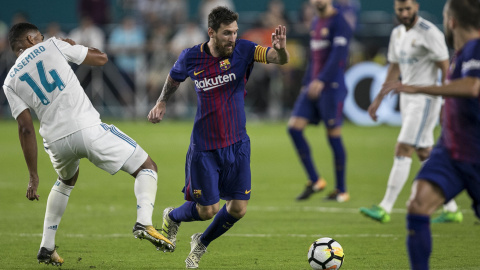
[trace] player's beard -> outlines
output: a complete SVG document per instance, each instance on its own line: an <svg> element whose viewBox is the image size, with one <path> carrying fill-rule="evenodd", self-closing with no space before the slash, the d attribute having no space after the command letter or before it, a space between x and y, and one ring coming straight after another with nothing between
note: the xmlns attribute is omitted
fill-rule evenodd
<svg viewBox="0 0 480 270"><path fill-rule="evenodd" d="M397 15L397 20L406 27L409 28L413 27L413 23L414 23L417 17L417 12L415 12L411 17L405 20L401 17Z"/></svg>
<svg viewBox="0 0 480 270"><path fill-rule="evenodd" d="M215 45L214 44L215 49L220 56L221 57L228 57L232 55L235 48L235 42L234 42L231 44L227 43L226 45L219 45L220 41L216 40ZM228 45L230 45L233 47L229 48L225 47Z"/></svg>
<svg viewBox="0 0 480 270"><path fill-rule="evenodd" d="M452 31L448 29L445 29L445 39L447 44L450 48L454 48L454 37Z"/></svg>
<svg viewBox="0 0 480 270"><path fill-rule="evenodd" d="M326 10L327 4L323 3L317 3L315 6L315 7L320 14L321 12L321 14Z"/></svg>

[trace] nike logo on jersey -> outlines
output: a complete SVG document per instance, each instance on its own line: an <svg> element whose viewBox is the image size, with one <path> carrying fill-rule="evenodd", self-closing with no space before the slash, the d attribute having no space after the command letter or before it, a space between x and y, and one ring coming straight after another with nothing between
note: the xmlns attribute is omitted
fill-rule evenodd
<svg viewBox="0 0 480 270"><path fill-rule="evenodd" d="M251 188L250 190L246 190L245 193L245 194L249 194L251 192Z"/></svg>
<svg viewBox="0 0 480 270"><path fill-rule="evenodd" d="M196 76L201 73L205 71L206 70L202 70L198 72L194 71L194 76Z"/></svg>
<svg viewBox="0 0 480 270"><path fill-rule="evenodd" d="M205 78L202 80L194 80L195 86L200 90L207 91L224 85L235 80L236 80L236 75L233 73L231 73L227 75L219 75L213 78Z"/></svg>

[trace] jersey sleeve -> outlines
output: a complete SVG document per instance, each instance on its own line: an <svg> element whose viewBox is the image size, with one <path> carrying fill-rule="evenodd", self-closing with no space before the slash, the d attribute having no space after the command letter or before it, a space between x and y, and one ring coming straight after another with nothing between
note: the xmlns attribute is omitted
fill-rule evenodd
<svg viewBox="0 0 480 270"><path fill-rule="evenodd" d="M268 63L267 60L267 55L268 51L272 48L268 47L264 47L253 42L248 40L240 39L238 41L237 39L237 44L242 52L242 54L246 55L246 60L247 58L249 63L255 62L262 63Z"/></svg>
<svg viewBox="0 0 480 270"><path fill-rule="evenodd" d="M185 81L185 80L188 76L188 72L187 72L185 63L186 59L186 56L190 49L186 49L182 51L182 52L175 63L170 71L170 77L176 81L181 82Z"/></svg>
<svg viewBox="0 0 480 270"><path fill-rule="evenodd" d="M3 88L9 104L11 109L12 115L15 119L17 119L18 115L26 109L30 108L29 107L16 93L14 90L9 87L5 85L4 84Z"/></svg>
<svg viewBox="0 0 480 270"><path fill-rule="evenodd" d="M433 26L426 32L425 39L427 42L428 46L425 47L429 50L429 59L436 62L441 61L447 60L449 59L449 55L448 50L443 33L440 32L440 30Z"/></svg>
<svg viewBox="0 0 480 270"><path fill-rule="evenodd" d="M59 50L66 59L69 62L76 63L74 64L80 65L85 59L87 55L88 51L88 47L86 47L82 45L72 45L64 41L57 39L54 37L52 37L51 40Z"/></svg>
<svg viewBox="0 0 480 270"><path fill-rule="evenodd" d="M479 49L469 50L469 55L465 55L464 59L466 59L462 61L462 67L461 74L462 72L462 77L473 77L480 78L480 51ZM477 48L480 47L479 45Z"/></svg>
<svg viewBox="0 0 480 270"><path fill-rule="evenodd" d="M317 77L321 82L327 83L333 81L335 78L335 73L340 69L345 67L347 63L345 63L348 54L349 48L349 42L351 38L352 34L352 29L347 23L342 15L338 14L336 18L335 25L332 31L333 33L331 49L324 67L320 73Z"/></svg>
<svg viewBox="0 0 480 270"><path fill-rule="evenodd" d="M395 28L391 33L388 48L387 59L389 63L398 63L398 58L396 54L395 53L395 44L394 35L395 37L397 30L398 32L398 28Z"/></svg>

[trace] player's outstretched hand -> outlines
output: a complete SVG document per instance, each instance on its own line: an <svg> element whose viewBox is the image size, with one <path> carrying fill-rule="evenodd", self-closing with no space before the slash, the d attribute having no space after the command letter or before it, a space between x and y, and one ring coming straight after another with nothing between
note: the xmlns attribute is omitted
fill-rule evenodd
<svg viewBox="0 0 480 270"><path fill-rule="evenodd" d="M64 41L72 45L72 46L77 44L76 43L76 42L71 39L67 38L60 38L60 40Z"/></svg>
<svg viewBox="0 0 480 270"><path fill-rule="evenodd" d="M285 49L286 47L286 27L281 25L280 25L275 29L275 33L272 33L272 38L271 36L272 43L272 47L276 50Z"/></svg>
<svg viewBox="0 0 480 270"><path fill-rule="evenodd" d="M148 120L152 123L158 123L162 120L166 110L166 104L164 101L160 101L152 108L148 115Z"/></svg>
<svg viewBox="0 0 480 270"><path fill-rule="evenodd" d="M27 188L26 196L30 201L36 200L38 201L40 196L37 193L37 191L39 180L38 178L31 177Z"/></svg>

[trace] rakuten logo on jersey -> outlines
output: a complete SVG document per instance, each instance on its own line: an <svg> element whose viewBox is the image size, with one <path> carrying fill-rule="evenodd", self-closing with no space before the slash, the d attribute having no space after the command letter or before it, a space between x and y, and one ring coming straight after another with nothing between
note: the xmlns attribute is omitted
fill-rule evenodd
<svg viewBox="0 0 480 270"><path fill-rule="evenodd" d="M228 83L229 82L236 80L236 75L233 73L231 73L227 75L219 75L213 78L203 78L205 79L199 81L197 80L194 81L196 87L201 90L206 91L222 86Z"/></svg>

